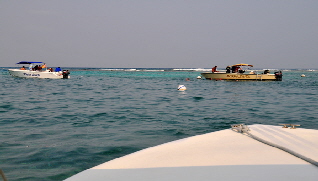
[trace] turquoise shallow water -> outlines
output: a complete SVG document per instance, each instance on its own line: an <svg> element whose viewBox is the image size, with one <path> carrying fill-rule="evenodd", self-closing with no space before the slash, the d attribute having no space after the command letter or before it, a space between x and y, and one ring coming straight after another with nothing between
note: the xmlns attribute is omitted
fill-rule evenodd
<svg viewBox="0 0 318 181"><path fill-rule="evenodd" d="M71 69L71 79L66 80L32 79L13 78L8 73L6 68L1 68L0 73L1 90L0 113L0 167L10 181L21 180L35 181L39 180L63 180L79 172L110 160L148 147L183 138L229 128L231 124L241 123L250 124L265 124L294 123L301 124L301 128L318 129L318 71L309 72L303 71L285 71L282 82L236 82L201 80L196 79L200 72L172 71L159 72L131 71L100 71L96 69ZM185 85L188 90L181 92L176 90L179 84ZM184 81L188 77L192 81ZM300 77L303 73L307 77Z"/></svg>

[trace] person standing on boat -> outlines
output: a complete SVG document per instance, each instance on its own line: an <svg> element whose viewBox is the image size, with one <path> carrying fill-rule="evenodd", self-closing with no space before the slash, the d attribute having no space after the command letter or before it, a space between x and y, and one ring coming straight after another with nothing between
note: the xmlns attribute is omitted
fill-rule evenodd
<svg viewBox="0 0 318 181"><path fill-rule="evenodd" d="M231 68L232 67L228 66L226 68L226 73L230 73L231 72Z"/></svg>
<svg viewBox="0 0 318 181"><path fill-rule="evenodd" d="M237 66L235 71L236 73L239 72L240 67L238 66Z"/></svg>
<svg viewBox="0 0 318 181"><path fill-rule="evenodd" d="M42 71L42 66L40 65L38 65L38 71Z"/></svg>
<svg viewBox="0 0 318 181"><path fill-rule="evenodd" d="M47 67L45 63L42 65L42 69L46 69Z"/></svg>
<svg viewBox="0 0 318 181"><path fill-rule="evenodd" d="M217 66L216 66L212 68L212 73L217 72L219 72L215 69L217 69Z"/></svg>
<svg viewBox="0 0 318 181"><path fill-rule="evenodd" d="M19 69L21 70L26 70L25 66L24 66Z"/></svg>
<svg viewBox="0 0 318 181"><path fill-rule="evenodd" d="M232 66L232 73L235 73L236 71L236 66Z"/></svg>

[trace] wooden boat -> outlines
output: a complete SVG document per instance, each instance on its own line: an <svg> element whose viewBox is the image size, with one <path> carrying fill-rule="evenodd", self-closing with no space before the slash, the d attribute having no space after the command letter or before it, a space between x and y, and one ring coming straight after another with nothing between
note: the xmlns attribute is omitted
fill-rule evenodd
<svg viewBox="0 0 318 181"><path fill-rule="evenodd" d="M240 80L251 81L282 81L282 72L278 71L274 73L270 73L270 71L268 70L264 70L264 72L260 73L252 71L247 71L242 69L242 67L253 67L253 65L240 63L242 64L237 64L233 65L229 70L227 66L227 71L225 72L216 71L208 72L201 73L201 75L206 78L204 79L215 80L232 80L236 81Z"/></svg>
<svg viewBox="0 0 318 181"><path fill-rule="evenodd" d="M282 126L262 125L254 125L248 126L237 124L228 129L187 138L145 149L107 162L79 173L65 180L68 181L81 181L92 180L96 181L109 180L124 181L128 180L137 181L146 181L150 180L158 181L164 180L173 181L177 180L188 181L230 180L247 181L265 181L269 180L278 181L296 181L300 180L313 181L317 180L318 176L318 130L297 128L293 128L300 125L286 124Z"/></svg>

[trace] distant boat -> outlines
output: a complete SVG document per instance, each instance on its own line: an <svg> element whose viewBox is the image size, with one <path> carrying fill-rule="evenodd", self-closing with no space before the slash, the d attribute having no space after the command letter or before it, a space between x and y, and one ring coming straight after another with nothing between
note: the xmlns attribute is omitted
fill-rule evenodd
<svg viewBox="0 0 318 181"><path fill-rule="evenodd" d="M278 71L272 74L268 69L264 70L264 72L260 73L259 73L252 71L247 72L247 71L242 69L242 67L253 67L253 65L241 63L242 64L237 64L227 67L227 71L225 72L214 71L201 73L201 75L206 78L204 79L215 80L232 80L236 81L240 80L251 81L282 81L282 76L283 76L281 71Z"/></svg>
<svg viewBox="0 0 318 181"><path fill-rule="evenodd" d="M23 67L16 69L8 69L9 73L13 76L15 77L28 78L37 78L56 79L66 79L70 78L69 74L71 73L67 70L54 71L52 68L47 68L45 63L43 62L32 62L22 61L22 62L15 63L22 66ZM23 66L25 65L29 65L27 67Z"/></svg>

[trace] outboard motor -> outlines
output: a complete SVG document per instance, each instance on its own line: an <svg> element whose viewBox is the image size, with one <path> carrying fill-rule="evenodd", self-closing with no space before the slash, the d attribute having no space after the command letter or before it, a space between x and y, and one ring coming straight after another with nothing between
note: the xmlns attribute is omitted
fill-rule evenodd
<svg viewBox="0 0 318 181"><path fill-rule="evenodd" d="M283 76L281 71L277 71L279 72L275 72L275 77L277 81L282 81L282 76Z"/></svg>
<svg viewBox="0 0 318 181"><path fill-rule="evenodd" d="M63 75L63 79L68 79L68 77L70 73L68 70L63 70L62 75Z"/></svg>

